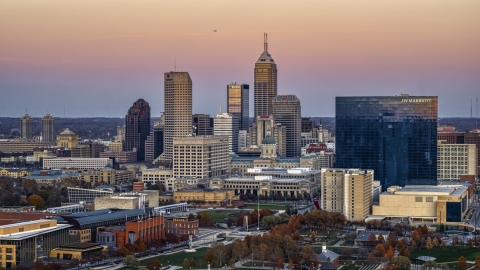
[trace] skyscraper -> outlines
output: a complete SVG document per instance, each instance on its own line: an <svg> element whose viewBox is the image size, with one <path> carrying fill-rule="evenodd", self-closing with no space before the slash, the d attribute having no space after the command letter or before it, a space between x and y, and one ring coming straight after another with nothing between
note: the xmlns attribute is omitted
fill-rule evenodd
<svg viewBox="0 0 480 270"><path fill-rule="evenodd" d="M254 118L257 119L256 116L270 116L272 113L272 102L273 98L277 95L277 68L275 63L272 57L268 52L267 34L265 32L264 37L264 51L256 62L254 70Z"/></svg>
<svg viewBox="0 0 480 270"><path fill-rule="evenodd" d="M42 141L47 142L53 142L55 141L54 124L54 119L49 113L42 118Z"/></svg>
<svg viewBox="0 0 480 270"><path fill-rule="evenodd" d="M413 184L435 185L437 181L437 126L438 100L436 96L414 96L403 95L399 96L347 97L336 97L336 168L351 168L374 169L374 180L379 180L384 190L393 185L403 186Z"/></svg>
<svg viewBox="0 0 480 270"><path fill-rule="evenodd" d="M137 151L137 160L142 161L145 159L145 142L150 133L150 122L151 116L149 103L142 99L138 99L130 108L126 116L125 133L125 151Z"/></svg>
<svg viewBox="0 0 480 270"><path fill-rule="evenodd" d="M32 117L27 114L25 114L25 115L21 117L21 138L30 139L34 138L33 137L33 121Z"/></svg>
<svg viewBox="0 0 480 270"><path fill-rule="evenodd" d="M221 135L228 137L229 145L229 152L238 152L238 137L239 129L238 124L239 122L237 117L233 115L229 115L228 113L224 113L220 112L220 114L216 115L214 119L214 135L217 136Z"/></svg>
<svg viewBox="0 0 480 270"><path fill-rule="evenodd" d="M238 118L239 122L239 130L248 130L249 124L249 84L239 84L241 85L233 84L229 84L227 87L227 113Z"/></svg>
<svg viewBox="0 0 480 270"><path fill-rule="evenodd" d="M164 160L172 161L172 157L173 137L185 137L192 133L192 81L188 72L168 72L164 74L164 117L165 121L164 134L164 151L160 158Z"/></svg>
<svg viewBox="0 0 480 270"><path fill-rule="evenodd" d="M301 126L302 122L301 115L301 109L300 100L294 95L278 95L273 99L272 106L272 113L274 117L277 124L280 124L286 128L286 157L296 157L301 155Z"/></svg>

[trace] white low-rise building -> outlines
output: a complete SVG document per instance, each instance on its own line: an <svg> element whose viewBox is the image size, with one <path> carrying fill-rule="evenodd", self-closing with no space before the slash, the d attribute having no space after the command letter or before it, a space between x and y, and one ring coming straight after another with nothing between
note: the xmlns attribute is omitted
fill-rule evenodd
<svg viewBox="0 0 480 270"><path fill-rule="evenodd" d="M112 159L108 158L73 158L70 157L66 158L43 158L43 169L67 169L71 168L80 169L101 169L108 166L111 167L113 164Z"/></svg>

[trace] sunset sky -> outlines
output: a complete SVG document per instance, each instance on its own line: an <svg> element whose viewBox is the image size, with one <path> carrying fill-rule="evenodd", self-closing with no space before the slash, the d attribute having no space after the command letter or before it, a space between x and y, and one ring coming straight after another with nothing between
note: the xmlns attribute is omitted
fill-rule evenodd
<svg viewBox="0 0 480 270"><path fill-rule="evenodd" d="M356 0L274 1L242 0L192 1L52 0L2 0L0 4L0 116L21 117L27 107L29 115L42 116L48 112L57 117L63 117L64 105L67 117L93 116L124 117L131 104L139 98L147 99L152 109L152 116L159 116L163 109L163 73L176 69L189 72L193 82L193 113L217 114L219 106L226 107L226 85L233 82L250 84L250 111L253 112L253 65L263 51L263 33L268 32L269 50L278 66L278 94L296 94L301 101L303 116L335 116L335 96L362 95L398 95L403 92L412 95L439 95L439 117L470 116L470 101L473 97L473 112L475 117L475 97L480 97L480 0L453 1L447 0L360 1Z"/></svg>

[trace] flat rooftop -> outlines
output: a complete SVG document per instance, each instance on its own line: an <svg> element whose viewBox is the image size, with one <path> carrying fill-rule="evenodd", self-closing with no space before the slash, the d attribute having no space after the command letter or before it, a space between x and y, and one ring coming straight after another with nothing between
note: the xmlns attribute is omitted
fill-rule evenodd
<svg viewBox="0 0 480 270"><path fill-rule="evenodd" d="M405 187L396 189L393 193L388 191L382 193L382 195L413 195L411 196L418 195L444 196L459 196L467 190L467 187L458 186L430 185L406 185Z"/></svg>

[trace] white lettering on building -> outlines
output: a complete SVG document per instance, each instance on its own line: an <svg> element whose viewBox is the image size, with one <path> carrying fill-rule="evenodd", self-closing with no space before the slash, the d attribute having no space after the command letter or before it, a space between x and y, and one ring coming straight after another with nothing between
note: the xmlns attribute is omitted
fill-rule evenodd
<svg viewBox="0 0 480 270"><path fill-rule="evenodd" d="M402 99L401 103L402 102L415 103L427 103L431 102L431 99Z"/></svg>

